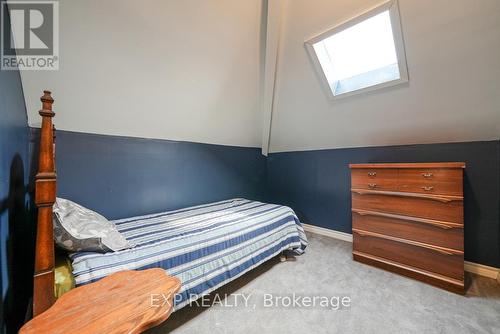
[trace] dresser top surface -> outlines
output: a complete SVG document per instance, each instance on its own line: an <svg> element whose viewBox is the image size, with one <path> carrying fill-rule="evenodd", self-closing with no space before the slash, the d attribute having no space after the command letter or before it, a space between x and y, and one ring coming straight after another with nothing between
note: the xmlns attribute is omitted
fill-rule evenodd
<svg viewBox="0 0 500 334"><path fill-rule="evenodd" d="M442 162L438 163L375 163L353 164L349 164L349 168L353 169L379 168L400 168L398 169L405 168L465 168L465 162Z"/></svg>

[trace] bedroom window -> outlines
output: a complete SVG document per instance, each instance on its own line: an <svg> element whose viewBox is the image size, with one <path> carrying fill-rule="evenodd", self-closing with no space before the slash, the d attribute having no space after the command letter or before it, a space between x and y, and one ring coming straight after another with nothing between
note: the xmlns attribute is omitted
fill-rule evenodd
<svg viewBox="0 0 500 334"><path fill-rule="evenodd" d="M403 83L408 81L407 67L397 1L391 0L367 12L305 42L305 45L326 88L332 98L342 97Z"/></svg>

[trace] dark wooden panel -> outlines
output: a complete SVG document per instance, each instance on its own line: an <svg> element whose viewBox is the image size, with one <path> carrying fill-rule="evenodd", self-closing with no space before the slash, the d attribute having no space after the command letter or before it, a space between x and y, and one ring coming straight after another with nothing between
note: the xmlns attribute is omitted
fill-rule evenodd
<svg viewBox="0 0 500 334"><path fill-rule="evenodd" d="M354 251L353 254L353 259L356 261L383 269L389 271L415 279L432 285L459 294L465 294L465 286L464 281L456 280L443 276L432 273L409 266L404 265L368 254Z"/></svg>
<svg viewBox="0 0 500 334"><path fill-rule="evenodd" d="M358 209L390 213L431 219L460 224L463 224L463 201L459 200L449 200L445 198L440 199L438 196L436 199L429 198L409 197L402 195L388 195L372 193L359 193L353 190L352 195L352 209Z"/></svg>
<svg viewBox="0 0 500 334"><path fill-rule="evenodd" d="M360 169L352 170L352 188L364 189L381 190L388 190L397 191L397 185L398 169L373 169Z"/></svg>
<svg viewBox="0 0 500 334"><path fill-rule="evenodd" d="M363 230L429 244L453 249L463 251L463 226L459 224L452 224L433 220L381 213L371 211L359 210L353 209L353 229Z"/></svg>
<svg viewBox="0 0 500 334"><path fill-rule="evenodd" d="M433 194L448 195L463 196L463 184L462 180L463 174L463 169L400 169L398 176L398 191L424 193Z"/></svg>
<svg viewBox="0 0 500 334"><path fill-rule="evenodd" d="M399 263L463 281L464 277L463 257L463 253L459 253L449 250L430 247L416 246L418 245L392 240L386 237L368 232L353 230L353 250L356 251L369 254Z"/></svg>

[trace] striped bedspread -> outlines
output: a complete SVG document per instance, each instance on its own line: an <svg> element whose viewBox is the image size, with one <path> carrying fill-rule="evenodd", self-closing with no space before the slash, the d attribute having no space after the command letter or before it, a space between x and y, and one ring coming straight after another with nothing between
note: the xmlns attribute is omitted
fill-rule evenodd
<svg viewBox="0 0 500 334"><path fill-rule="evenodd" d="M129 240L136 244L135 248L109 253L95 253L83 252L72 254L73 272L77 285L89 283L118 271L130 269L164 268L171 275L178 277L183 284L175 302L175 310L200 296L210 292L250 270L285 250L292 250L298 254L302 254L308 243L302 227L293 210L287 207L242 199L232 199L224 201L161 213L124 219L113 221L121 233Z"/></svg>

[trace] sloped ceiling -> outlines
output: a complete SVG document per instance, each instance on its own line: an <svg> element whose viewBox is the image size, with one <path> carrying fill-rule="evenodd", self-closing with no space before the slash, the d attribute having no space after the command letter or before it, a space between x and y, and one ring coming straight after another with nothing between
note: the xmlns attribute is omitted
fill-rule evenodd
<svg viewBox="0 0 500 334"><path fill-rule="evenodd" d="M247 0L224 0L210 1L188 0L148 0L134 1L112 0L60 0L60 71L25 71L22 76L30 126L38 126L41 120L37 112L40 107L39 99L43 89L52 89L55 100L56 124L58 129L92 133L178 140L244 146L261 147L261 124L259 110L261 59L261 1Z"/></svg>
<svg viewBox="0 0 500 334"><path fill-rule="evenodd" d="M280 29L266 41L266 22L274 20L266 17L269 1L253 0L221 0L213 1L185 0L152 0L134 1L112 0L60 0L60 70L51 72L23 72L22 76L30 126L39 125L39 97L43 88L54 91L57 128L72 131L257 147L269 145L270 152L348 147L487 140L500 138L500 2L496 0L399 0L399 4L410 79L408 84L332 101L325 94L304 47L304 41L379 4L381 0L271 0L282 2ZM265 46L279 43L275 74L263 75ZM270 87L272 104L270 114L263 118L261 100L265 86ZM264 86L263 78L273 79Z"/></svg>
<svg viewBox="0 0 500 334"><path fill-rule="evenodd" d="M399 4L410 79L409 84L354 96L331 102L324 92L304 47L304 41L326 30L379 4L381 0L287 0L285 8L285 22L282 28L279 61L271 133L271 152L332 148L424 143L490 140L499 139L500 133L500 1L494 0L471 1L467 0L399 0Z"/></svg>

